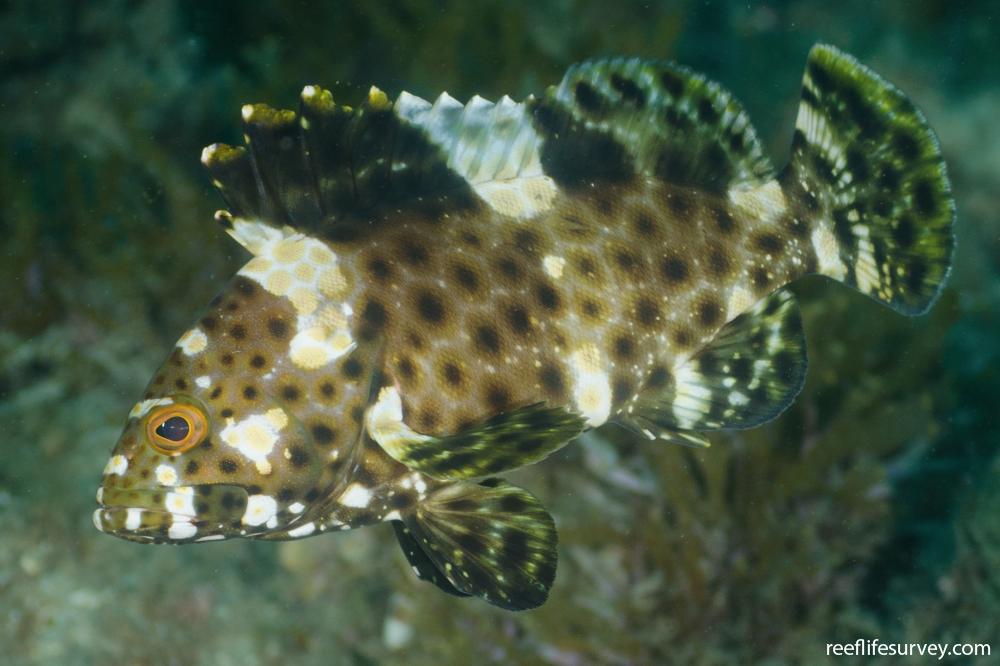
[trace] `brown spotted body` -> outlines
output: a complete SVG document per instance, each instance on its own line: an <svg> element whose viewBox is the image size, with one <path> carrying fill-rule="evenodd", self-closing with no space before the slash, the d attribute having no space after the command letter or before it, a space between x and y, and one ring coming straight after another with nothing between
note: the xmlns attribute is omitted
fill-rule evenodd
<svg viewBox="0 0 1000 666"><path fill-rule="evenodd" d="M243 108L245 147L210 145L201 157L229 206L216 219L253 257L185 334L132 410L105 470L94 520L100 530L141 543L182 543L230 538L290 539L389 521L416 575L455 596L476 596L509 610L543 604L556 574L556 534L553 519L530 493L494 476L542 460L586 430L614 421L649 439L705 447L709 431L752 427L780 415L803 385L806 366L804 333L794 296L782 286L810 272L833 277L908 315L925 311L935 299L950 267L954 210L940 149L922 114L894 87L837 49L818 45L809 57L789 165L775 172L740 105L720 86L675 64L615 58L572 66L559 85L523 102L474 98L464 105L444 94L432 103L402 92L394 102L375 87L361 106L339 106L323 88L306 86L298 113L252 104Z"/></svg>

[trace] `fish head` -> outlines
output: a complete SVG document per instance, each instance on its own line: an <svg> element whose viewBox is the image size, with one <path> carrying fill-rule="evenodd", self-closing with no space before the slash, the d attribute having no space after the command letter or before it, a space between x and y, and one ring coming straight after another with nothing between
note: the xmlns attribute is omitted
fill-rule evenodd
<svg viewBox="0 0 1000 666"><path fill-rule="evenodd" d="M177 346L151 381L142 400L132 407L121 435L105 467L93 521L99 530L130 540L149 543L172 543L256 536L288 528L300 518L322 472L324 458L314 436L296 415L308 393L285 359L296 315L284 299L276 298L245 277L239 277L214 301L210 311L179 339Z"/></svg>

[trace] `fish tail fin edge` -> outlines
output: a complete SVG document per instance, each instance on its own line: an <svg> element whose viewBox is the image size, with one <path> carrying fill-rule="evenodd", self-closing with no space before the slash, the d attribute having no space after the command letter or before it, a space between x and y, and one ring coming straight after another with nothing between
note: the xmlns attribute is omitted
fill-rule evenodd
<svg viewBox="0 0 1000 666"><path fill-rule="evenodd" d="M815 45L808 56L790 162L780 177L785 191L792 198L801 215L812 224L811 238L819 272L849 285L905 315L923 315L936 300L951 269L954 240L955 205L939 142L923 114L898 88L848 54L828 45Z"/></svg>

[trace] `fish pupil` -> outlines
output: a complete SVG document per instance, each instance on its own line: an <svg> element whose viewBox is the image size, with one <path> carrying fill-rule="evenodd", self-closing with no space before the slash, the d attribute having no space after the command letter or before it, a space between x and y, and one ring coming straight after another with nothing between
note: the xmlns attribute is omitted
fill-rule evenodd
<svg viewBox="0 0 1000 666"><path fill-rule="evenodd" d="M180 416L172 416L159 425L155 431L157 435L171 441L178 442L184 440L188 435L190 431L190 426L186 419Z"/></svg>

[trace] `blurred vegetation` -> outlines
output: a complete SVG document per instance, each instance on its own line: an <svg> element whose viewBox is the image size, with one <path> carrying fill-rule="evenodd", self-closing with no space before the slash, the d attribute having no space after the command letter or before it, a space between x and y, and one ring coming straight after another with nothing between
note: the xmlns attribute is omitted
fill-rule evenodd
<svg viewBox="0 0 1000 666"><path fill-rule="evenodd" d="M1000 395L1000 223L996 216L1000 186L1000 71L992 3L822 2L524 2L420 0L372 3L15 0L0 4L0 449L0 650L9 663L264 664L480 663L625 664L811 663L821 660L828 642L878 637L882 640L989 642L1000 626L1000 509L997 402ZM789 143L806 51L814 41L830 41L852 52L909 92L937 128L952 172L959 209L959 247L950 287L929 317L906 320L845 289L818 279L795 286L805 308L811 366L806 388L791 411L770 426L716 437L709 451L651 446L611 427L591 434L545 463L514 475L548 504L561 530L560 569L550 602L539 610L516 615L443 595L413 577L388 530L374 529L283 544L231 542L203 547L143 547L99 535L88 520L100 470L129 405L177 336L246 257L210 220L218 201L197 161L204 143L239 140L238 108L249 100L291 106L304 83L322 83L343 100L358 99L372 82L391 92L522 97L558 80L567 64L595 55L617 53L678 59L724 83L743 100L779 165Z"/></svg>

